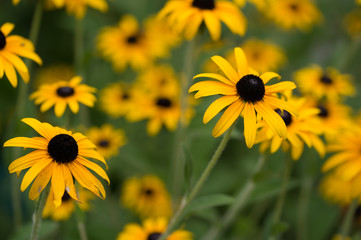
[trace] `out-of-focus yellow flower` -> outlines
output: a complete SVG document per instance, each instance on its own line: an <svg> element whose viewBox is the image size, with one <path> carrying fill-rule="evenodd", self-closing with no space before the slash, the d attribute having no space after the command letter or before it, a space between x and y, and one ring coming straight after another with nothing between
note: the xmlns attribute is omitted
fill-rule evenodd
<svg viewBox="0 0 361 240"><path fill-rule="evenodd" d="M61 81L69 81L75 74L73 67L64 64L60 64L58 65L54 65L47 67L41 68L37 74L35 80L35 86L38 87L43 84L47 84L56 82Z"/></svg>
<svg viewBox="0 0 361 240"><path fill-rule="evenodd" d="M292 116L288 111L284 110L282 111L278 109L275 110L283 119L287 127L287 135L284 139L280 137L266 125L260 123L260 129L257 134L256 142L261 143L260 150L263 152L268 149L273 153L277 151L282 145L284 151L290 151L293 160L298 160L302 154L305 144L309 147L313 147L317 150L321 157L323 157L325 153L325 148L324 144L318 135L321 135L322 132L320 128L321 123L317 117L320 110L316 108L311 108L307 106L306 99L300 98L300 99L293 97L288 100L288 104L290 104L296 108L298 112L298 117Z"/></svg>
<svg viewBox="0 0 361 240"><path fill-rule="evenodd" d="M78 196L79 196L79 201L77 202L73 199L71 198L69 194L65 191L63 196L61 205L59 207L55 207L54 202L53 204L54 198L52 194L51 193L48 197L42 214L44 218L50 217L52 219L56 221L63 221L69 219L71 215L75 210L77 204L80 209L84 211L88 211L90 207L89 200L94 199L95 196L90 192L82 188L80 188Z"/></svg>
<svg viewBox="0 0 361 240"><path fill-rule="evenodd" d="M311 0L271 0L268 6L265 10L269 17L275 21L279 25L285 29L297 28L301 30L307 30L313 25L318 22L322 21L322 14Z"/></svg>
<svg viewBox="0 0 361 240"><path fill-rule="evenodd" d="M4 23L0 28L0 80L5 74L12 86L16 87L18 82L17 71L26 84L30 78L29 72L27 67L23 61L19 56L27 58L32 60L41 65L42 61L40 57L34 52L34 47L31 41L27 39L17 35L10 35L15 25L11 23Z"/></svg>
<svg viewBox="0 0 361 240"><path fill-rule="evenodd" d="M121 146L125 145L126 141L125 135L124 131L120 129L116 129L112 126L110 124L106 124L99 128L97 127L91 127L86 134L90 140L91 141L96 145L97 149L105 158L109 158L117 155Z"/></svg>
<svg viewBox="0 0 361 240"><path fill-rule="evenodd" d="M344 27L349 35L353 37L357 37L360 36L361 30L361 9L354 9L354 10L347 14L344 19Z"/></svg>
<svg viewBox="0 0 361 240"><path fill-rule="evenodd" d="M324 71L319 65L313 65L313 66L306 68L301 69L295 72L293 76L295 80L298 84L299 89L303 94L307 94L311 95L317 99L325 98L330 101L338 101L344 96L353 96L355 93L355 87L351 84L352 77L347 74L343 74L339 73L336 69L332 68L328 68Z"/></svg>
<svg viewBox="0 0 361 240"><path fill-rule="evenodd" d="M196 34L202 22L204 22L211 36L212 40L217 41L221 36L221 22L225 23L233 33L243 36L246 29L246 19L242 13L233 2L221 0L169 0L164 7L159 13L159 18L165 18L168 22L178 33L183 33L186 39L192 39Z"/></svg>
<svg viewBox="0 0 361 240"><path fill-rule="evenodd" d="M51 10L52 9L65 7L66 11L69 15L73 15L78 19L83 19L86 13L87 7L90 7L100 11L104 13L108 10L108 5L106 1L107 0L46 0L46 8Z"/></svg>
<svg viewBox="0 0 361 240"><path fill-rule="evenodd" d="M147 175L141 178L133 177L129 179L123 184L121 197L121 201L124 206L131 209L144 218L153 217L163 217L168 218L172 215L170 196L166 189L164 184L161 179L156 176L152 175Z"/></svg>

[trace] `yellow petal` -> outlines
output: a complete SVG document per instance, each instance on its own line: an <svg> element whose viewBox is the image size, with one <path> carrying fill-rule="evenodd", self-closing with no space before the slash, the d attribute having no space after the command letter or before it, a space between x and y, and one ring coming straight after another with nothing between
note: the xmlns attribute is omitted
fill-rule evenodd
<svg viewBox="0 0 361 240"><path fill-rule="evenodd" d="M285 138L287 134L287 129L285 124L283 120L278 113L277 113L265 102L258 102L254 105L255 107L257 112L264 120L270 128L282 138Z"/></svg>
<svg viewBox="0 0 361 240"><path fill-rule="evenodd" d="M21 147L28 148L41 149L46 150L48 145L48 141L46 139L39 137L32 138L22 137L17 137L9 140L4 143L4 147Z"/></svg>
<svg viewBox="0 0 361 240"><path fill-rule="evenodd" d="M203 123L205 124L209 122L212 118L218 114L221 110L234 102L240 98L237 96L224 96L214 101L207 109L204 115L203 119Z"/></svg>
<svg viewBox="0 0 361 240"><path fill-rule="evenodd" d="M219 39L221 34L221 25L219 20L212 11L206 10L204 12L203 10L204 20L205 24L209 31L212 39L213 40L215 41Z"/></svg>
<svg viewBox="0 0 361 240"><path fill-rule="evenodd" d="M218 80L224 83L229 85L234 86L235 84L226 78L218 74L212 73L201 73L203 74L199 74L193 77L193 79L200 77L204 77L211 78Z"/></svg>
<svg viewBox="0 0 361 240"><path fill-rule="evenodd" d="M80 164L81 164L97 173L97 174L108 182L109 185L110 183L110 181L105 171L98 165L80 156L78 156L78 158L74 161L76 161Z"/></svg>
<svg viewBox="0 0 361 240"><path fill-rule="evenodd" d="M45 151L40 150L36 150L27 154L26 155L15 160L8 166L9 173L18 172L22 170L30 167L34 165L38 162L42 160L43 158L48 156L48 153Z"/></svg>
<svg viewBox="0 0 361 240"><path fill-rule="evenodd" d="M72 176L69 168L67 164L63 166L63 172L65 183L65 189L72 198L76 200L79 200L77 195L73 180L73 176Z"/></svg>
<svg viewBox="0 0 361 240"><path fill-rule="evenodd" d="M45 167L37 176L34 181L30 189L29 194L29 199L34 200L39 197L39 196L42 191L47 185L49 182L53 172L53 168L55 165L55 163L51 163Z"/></svg>
<svg viewBox="0 0 361 240"><path fill-rule="evenodd" d="M78 114L79 109L79 105L77 101L73 100L74 101L69 101L68 103L70 108L72 112L76 114L77 112Z"/></svg>
<svg viewBox="0 0 361 240"><path fill-rule="evenodd" d="M39 173L40 172L49 164L53 161L52 160L49 156L48 158L44 158L40 161L31 167L26 173L23 178L21 185L21 191L24 191L30 184Z"/></svg>
<svg viewBox="0 0 361 240"><path fill-rule="evenodd" d="M239 80L240 79L237 73L233 67L231 66L227 60L220 56L213 56L211 59L216 63L218 67L222 70L229 80L231 80L235 85Z"/></svg>
<svg viewBox="0 0 361 240"><path fill-rule="evenodd" d="M239 76L243 76L248 74L249 71L246 57L242 49L238 47L234 49L235 57L237 65L237 69Z"/></svg>
<svg viewBox="0 0 361 240"><path fill-rule="evenodd" d="M326 161L322 167L322 171L325 172L330 170L343 163L344 162L351 160L355 158L355 154L354 153L346 152L342 152L332 156Z"/></svg>
<svg viewBox="0 0 361 240"><path fill-rule="evenodd" d="M276 78L279 80L280 78L281 80L281 76L276 73L272 72L267 72L265 73L264 73L259 77L263 80L264 84L265 84L271 80L271 79Z"/></svg>
<svg viewBox="0 0 361 240"><path fill-rule="evenodd" d="M0 29L1 31L5 36L5 37L9 35L14 28L16 26L12 23L7 22L3 24Z"/></svg>
<svg viewBox="0 0 361 240"><path fill-rule="evenodd" d="M217 94L224 95L236 95L237 93L235 86L230 86L230 85L215 81L200 81L202 82L195 83L189 90L189 92L198 91L195 96L195 98L196 98L213 95L219 95Z"/></svg>
<svg viewBox="0 0 361 240"><path fill-rule="evenodd" d="M217 137L224 133L234 122L240 115L243 109L244 105L243 101L237 100L227 108L227 109L217 123L214 128L212 132L213 137Z"/></svg>
<svg viewBox="0 0 361 240"><path fill-rule="evenodd" d="M245 105L244 110L244 133L247 147L250 148L254 145L256 137L256 129L257 131L256 122L257 124L255 110L252 103L248 103L248 101Z"/></svg>
<svg viewBox="0 0 361 240"><path fill-rule="evenodd" d="M17 87L17 76L14 68L12 64L5 59L3 59L4 68L5 74L7 77L9 81L13 87Z"/></svg>
<svg viewBox="0 0 361 240"><path fill-rule="evenodd" d="M268 103L270 105L275 109L280 109L288 111L291 114L295 116L298 116L298 112L296 108L287 102L277 98L278 97L273 96L269 96L265 95L264 97L264 101Z"/></svg>
<svg viewBox="0 0 361 240"><path fill-rule="evenodd" d="M282 92L290 90L297 88L296 87L295 83L288 81L284 81L286 82L282 82L274 84L269 86L265 86L266 90L266 94L270 94Z"/></svg>
<svg viewBox="0 0 361 240"><path fill-rule="evenodd" d="M63 171L63 164L54 164L53 172L51 181L51 185L54 197L53 204L54 202L55 207L59 207L60 206L62 202L62 198L64 194L65 190L65 181Z"/></svg>
<svg viewBox="0 0 361 240"><path fill-rule="evenodd" d="M65 101L61 101L55 104L55 109L54 107L55 114L57 117L61 117L65 111L66 107L66 105L67 105Z"/></svg>
<svg viewBox="0 0 361 240"><path fill-rule="evenodd" d="M108 168L108 166L103 156L97 151L90 149L79 149L79 155L86 157L90 157L91 158L96 159L104 163L106 167L107 170Z"/></svg>
<svg viewBox="0 0 361 240"><path fill-rule="evenodd" d="M54 136L54 132L53 131L54 127L47 123L43 123L33 118L23 118L25 119L20 120L34 129L34 130L44 137L50 141Z"/></svg>

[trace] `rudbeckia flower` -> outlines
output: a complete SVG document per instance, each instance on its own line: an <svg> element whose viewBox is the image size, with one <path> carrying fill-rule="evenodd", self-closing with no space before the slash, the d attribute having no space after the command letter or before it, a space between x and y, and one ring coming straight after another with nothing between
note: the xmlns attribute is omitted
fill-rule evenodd
<svg viewBox="0 0 361 240"><path fill-rule="evenodd" d="M48 123L44 123L32 118L25 118L21 120L31 127L41 135L41 137L18 137L10 139L4 143L4 147L15 147L32 148L36 150L28 154L13 161L8 168L10 173L16 172L18 174L25 169L30 168L23 177L20 188L23 192L33 182L29 193L29 197L32 201L37 198L51 180L53 203L57 207L61 205L63 196L65 191L75 200L79 200L76 191L73 178L82 186L104 200L106 194L103 185L87 168L92 170L109 183L109 179L104 170L95 163L86 159L85 157L96 159L106 164L105 159L95 150L96 146L80 133L74 133L58 127L54 127Z"/></svg>
<svg viewBox="0 0 361 240"><path fill-rule="evenodd" d="M273 85L266 85L272 78L281 78L278 74L271 72L267 72L260 75L254 70L248 66L247 60L245 55L241 48L235 48L235 57L237 65L236 71L223 57L213 55L212 60L216 63L226 76L226 77L219 74L211 73L204 73L196 75L194 78L205 77L217 80L219 81L202 81L195 84L189 89L189 92L199 91L195 94L195 98L213 95L224 95L212 103L206 111L202 120L206 124L219 113L222 109L227 108L213 129L212 136L217 137L224 133L235 121L243 113L244 121L244 133L247 147L251 148L254 144L256 138L257 122L262 118L268 126L281 137L285 138L287 134L287 129L285 123L279 114L273 110L278 109L286 110L293 115L297 114L296 109L291 105L277 97L278 93L294 89L297 86L292 82L287 81L278 83Z"/></svg>
<svg viewBox="0 0 361 240"><path fill-rule="evenodd" d="M105 158L109 158L117 155L121 146L125 145L126 141L125 134L123 130L119 129L115 129L112 125L109 124L105 124L99 128L97 127L93 127L88 130L87 134L86 134L89 139L91 142L95 143L97 149Z"/></svg>
<svg viewBox="0 0 361 240"><path fill-rule="evenodd" d="M157 218L153 219L147 219L143 222L142 226L138 224L133 223L127 224L122 232L118 234L117 240L154 240L158 239L167 228L167 223L166 219L162 218ZM168 240L193 240L193 234L185 230L177 230L169 235Z"/></svg>
<svg viewBox="0 0 361 240"><path fill-rule="evenodd" d="M1 26L0 31L0 78L2 78L5 74L13 87L16 87L18 82L17 77L16 70L19 74L26 83L30 80L29 72L27 67L19 56L27 58L32 60L41 65L42 61L38 55L34 51L34 47L32 43L28 40L20 36L16 35L9 35L15 26L11 23L6 23Z"/></svg>
<svg viewBox="0 0 361 240"><path fill-rule="evenodd" d="M39 90L30 95L30 99L35 99L35 104L39 104L42 106L40 108L41 112L45 112L53 106L55 105L54 111L57 117L61 117L65 110L68 104L70 109L73 113L78 113L79 109L78 101L89 107L93 107L96 99L92 93L96 92L95 88L87 86L86 84L80 84L83 78L77 76L68 81L69 82L64 81L48 84L44 84L40 86Z"/></svg>
<svg viewBox="0 0 361 240"><path fill-rule="evenodd" d="M172 212L171 207L171 203L169 193L168 193L164 184L161 179L153 175L146 175L145 177L139 178L134 177L127 180L125 182L122 189L121 200L124 206L133 210L138 214L143 217L163 217L167 218L171 216Z"/></svg>
<svg viewBox="0 0 361 240"><path fill-rule="evenodd" d="M212 40L219 40L221 33L221 22L225 23L233 33L243 36L246 30L246 19L242 13L234 3L222 0L169 0L164 7L159 13L158 17L161 19L166 18L170 26L180 33L184 33L185 39L192 39L196 34L202 22L204 22L211 36Z"/></svg>
<svg viewBox="0 0 361 240"><path fill-rule="evenodd" d="M319 65L314 65L308 68L301 69L295 72L293 77L298 84L300 91L304 94L308 94L318 99L325 98L330 101L338 101L344 96L353 96L355 93L355 88L352 84L352 77L347 74L342 74L337 70L333 68L329 68L324 71Z"/></svg>
<svg viewBox="0 0 361 240"><path fill-rule="evenodd" d="M307 30L314 24L321 21L322 15L315 5L311 0L273 0L269 2L269 7L265 10L271 19L272 19L279 25L285 29L297 28L301 30Z"/></svg>

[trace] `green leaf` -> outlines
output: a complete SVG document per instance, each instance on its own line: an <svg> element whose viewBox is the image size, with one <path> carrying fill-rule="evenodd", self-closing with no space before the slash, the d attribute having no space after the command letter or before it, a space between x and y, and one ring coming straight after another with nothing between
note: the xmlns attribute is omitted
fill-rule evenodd
<svg viewBox="0 0 361 240"><path fill-rule="evenodd" d="M211 195L200 197L194 200L188 207L185 212L187 213L201 210L218 206L228 205L234 202L234 198L230 196L222 194L213 194L215 195Z"/></svg>
<svg viewBox="0 0 361 240"><path fill-rule="evenodd" d="M57 222L55 222L48 220L42 220L40 227L39 234L39 239L50 239L51 235L57 230L58 226ZM32 229L32 223L28 223L23 225L18 229L16 231L9 240L19 240L30 239L30 237Z"/></svg>

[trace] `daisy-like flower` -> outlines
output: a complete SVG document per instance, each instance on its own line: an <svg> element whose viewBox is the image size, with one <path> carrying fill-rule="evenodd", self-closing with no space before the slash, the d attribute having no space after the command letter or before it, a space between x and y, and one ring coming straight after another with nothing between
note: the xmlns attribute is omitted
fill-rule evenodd
<svg viewBox="0 0 361 240"><path fill-rule="evenodd" d="M40 109L42 113L48 110L55 105L54 109L56 117L61 117L65 111L67 105L69 105L70 110L74 113L77 113L79 110L79 102L89 107L93 107L96 100L95 96L91 93L97 92L95 88L87 86L86 84L79 84L83 79L79 76L75 76L68 82L64 81L48 84L44 84L40 86L39 90L31 94L30 97L31 100L35 99L35 104L41 105Z"/></svg>
<svg viewBox="0 0 361 240"><path fill-rule="evenodd" d="M361 9L354 9L354 10L347 14L344 19L343 23L344 27L349 35L356 38L356 37L360 36L361 30Z"/></svg>
<svg viewBox="0 0 361 240"><path fill-rule="evenodd" d="M340 74L337 70L333 68L329 68L324 71L321 67L317 65L313 65L313 66L296 71L293 76L295 80L298 84L300 91L304 94L308 94L318 99L326 98L330 101L339 101L341 97L346 96L353 96L355 93L355 89L351 82L353 78L347 74Z"/></svg>
<svg viewBox="0 0 361 240"><path fill-rule="evenodd" d="M18 174L25 169L30 168L26 173L23 178L20 189L23 191L33 182L29 193L29 197L32 201L37 198L50 181L52 190L50 193L54 199L53 202L56 207L61 205L63 196L65 191L75 200L79 200L76 191L73 178L82 186L104 200L106 194L103 185L87 168L91 169L101 177L109 182L109 178L103 169L93 162L86 159L85 157L89 157L100 161L106 164L105 160L97 151L95 145L80 133L74 133L58 127L54 127L48 123L44 123L32 118L25 118L21 120L31 127L41 135L41 137L18 137L10 139L4 143L4 147L17 147L32 148L36 150L12 162L9 167L9 172Z"/></svg>
<svg viewBox="0 0 361 240"><path fill-rule="evenodd" d="M4 23L0 28L0 78L2 78L5 74L13 87L16 87L18 82L16 73L17 71L26 84L30 79L29 72L27 67L19 56L27 58L32 60L41 65L42 61L40 57L34 52L34 47L31 41L27 39L17 35L10 35L15 25L11 23Z"/></svg>
<svg viewBox="0 0 361 240"><path fill-rule="evenodd" d="M97 149L105 158L109 158L117 155L121 146L125 145L126 141L125 135L124 131L120 129L116 129L112 126L110 124L106 124L99 128L97 127L93 127L88 130L87 134L86 134L90 141L96 144Z"/></svg>
<svg viewBox="0 0 361 240"><path fill-rule="evenodd" d="M312 1L312 0L274 0L269 2L269 6L266 10L268 15L272 19L279 25L285 29L297 28L301 30L307 30L314 24L321 21L322 17L321 13Z"/></svg>
<svg viewBox="0 0 361 240"><path fill-rule="evenodd" d="M156 36L153 32L153 28L148 29L147 27L143 29L133 15L126 15L122 17L117 26L103 28L97 39L97 47L99 51L103 56L106 59L112 63L115 70L120 71L124 70L127 65L130 65L135 70L143 69L150 66L156 58L166 57L169 52L169 48L170 44L164 40L162 34Z"/></svg>
<svg viewBox="0 0 361 240"><path fill-rule="evenodd" d="M156 218L152 219L147 219L143 222L142 226L138 224L133 223L127 224L122 232L118 234L117 240L157 240L167 228L167 220L163 218ZM184 230L177 230L170 234L167 240L193 240L193 235L191 232Z"/></svg>
<svg viewBox="0 0 361 240"><path fill-rule="evenodd" d="M123 185L121 197L121 201L125 207L129 208L133 210L138 214L143 217L163 217L167 218L171 216L172 212L171 207L171 203L169 194L166 189L164 184L161 179L156 176L152 175L147 175L141 178L134 177L127 180Z"/></svg>
<svg viewBox="0 0 361 240"><path fill-rule="evenodd" d="M172 26L178 33L183 33L186 39L192 39L196 34L202 22L204 22L211 36L212 40L218 40L221 36L221 22L225 23L233 33L243 36L246 30L246 19L242 13L234 3L222 0L169 0L164 7L159 13L158 18L166 18L170 26Z"/></svg>
<svg viewBox="0 0 361 240"><path fill-rule="evenodd" d="M224 73L226 77L219 74L209 73L198 74L193 78L205 77L217 80L219 81L202 81L195 84L189 89L189 92L199 91L195 94L195 98L213 95L224 95L212 103L206 111L202 120L206 124L219 113L222 109L227 108L213 129L212 136L217 137L224 133L235 121L243 113L244 121L244 133L247 147L251 148L254 144L256 137L257 121L263 119L267 125L281 137L285 138L287 134L287 129L282 117L273 110L278 109L286 110L296 116L296 109L291 105L277 97L277 93L281 93L295 88L297 86L292 82L286 81L271 85L264 85L274 78L281 78L278 74L271 72L267 72L260 75L254 70L248 66L246 57L241 48L235 48L235 57L237 65L236 71L223 57L213 55L212 59Z"/></svg>
<svg viewBox="0 0 361 240"><path fill-rule="evenodd" d="M107 0L46 0L46 8L51 10L52 9L65 7L66 11L69 15L73 15L78 19L83 19L86 13L87 7L90 7L100 11L101 12L105 13L108 9L108 5L106 1Z"/></svg>
<svg viewBox="0 0 361 240"><path fill-rule="evenodd" d="M35 84L37 87L43 84L56 83L54 82L63 81L68 81L75 75L75 71L74 70L71 66L63 64L58 64L60 65L54 65L47 67L41 68L37 74L35 80Z"/></svg>
<svg viewBox="0 0 361 240"><path fill-rule="evenodd" d="M287 102L298 109L298 117L293 116L286 110L281 111L279 108L275 110L282 118L286 125L287 129L287 137L282 138L272 131L269 126L260 124L260 129L257 134L256 143L262 142L260 149L263 153L267 148L272 153L276 152L282 145L284 151L290 151L293 160L298 160L302 154L305 144L309 147L313 147L317 150L321 157L323 157L325 153L325 147L322 141L318 135L322 135L322 130L320 129L321 123L317 117L320 111L320 109L308 107L305 99L292 98Z"/></svg>
<svg viewBox="0 0 361 240"><path fill-rule="evenodd" d="M114 83L101 90L100 95L100 106L103 111L112 117L116 118L123 116L127 117L127 113L134 108L134 99L136 95L135 90L132 85L127 84L122 82Z"/></svg>
<svg viewBox="0 0 361 240"><path fill-rule="evenodd" d="M63 196L62 197L62 202L60 206L56 208L53 202L54 200L53 195L49 195L46 202L43 212L43 217L46 218L50 217L52 219L56 221L63 221L69 219L73 212L74 212L77 204L81 210L85 211L89 210L90 206L89 201L90 200L94 198L94 194L82 188L80 188L79 195L79 201L76 201L70 197L70 195L65 191Z"/></svg>

